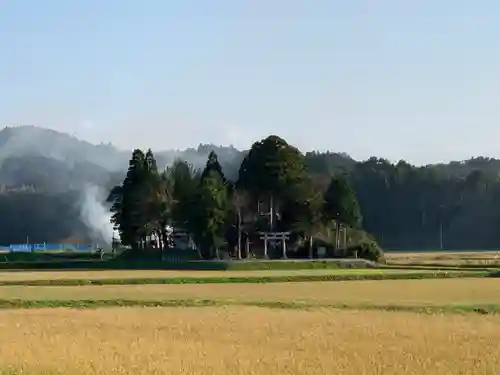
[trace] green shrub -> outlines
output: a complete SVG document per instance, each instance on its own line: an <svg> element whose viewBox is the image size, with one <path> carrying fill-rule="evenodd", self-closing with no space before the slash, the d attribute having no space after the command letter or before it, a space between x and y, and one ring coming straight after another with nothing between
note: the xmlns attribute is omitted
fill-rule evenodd
<svg viewBox="0 0 500 375"><path fill-rule="evenodd" d="M364 240L358 244L350 247L348 250L348 255L352 256L356 255L359 258L377 262L383 262L384 256L383 250L380 247L374 240Z"/></svg>

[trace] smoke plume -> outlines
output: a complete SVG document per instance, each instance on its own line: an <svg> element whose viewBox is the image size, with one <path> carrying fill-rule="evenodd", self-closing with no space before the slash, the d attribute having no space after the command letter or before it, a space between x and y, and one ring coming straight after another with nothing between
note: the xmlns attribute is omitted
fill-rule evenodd
<svg viewBox="0 0 500 375"><path fill-rule="evenodd" d="M83 187L81 196L80 209L80 215L82 220L86 227L90 230L92 238L97 241L102 241L109 246L112 242L113 235L117 236L110 221L111 217L111 214L108 207L104 204L105 200L105 195L101 188L94 185L87 185Z"/></svg>

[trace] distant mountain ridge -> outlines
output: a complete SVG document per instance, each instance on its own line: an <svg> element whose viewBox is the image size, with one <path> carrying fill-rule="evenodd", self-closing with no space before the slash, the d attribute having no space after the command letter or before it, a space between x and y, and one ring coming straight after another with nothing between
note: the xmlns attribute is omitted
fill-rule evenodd
<svg viewBox="0 0 500 375"><path fill-rule="evenodd" d="M85 141L80 140L68 134L49 129L33 126L18 126L16 127L7 127L0 131L0 162L8 158L21 157L28 155L35 155L53 159L63 162L69 165L80 162L89 162L100 166L108 170L117 170L127 159L126 153L110 145L95 145Z"/></svg>
<svg viewBox="0 0 500 375"><path fill-rule="evenodd" d="M6 127L0 131L0 186L29 185L39 185L38 188L53 190L62 190L90 182L106 186L126 171L131 151L120 149L110 144L93 144L65 133L32 125L22 126ZM196 148L190 148L182 150L154 150L159 167L164 168L178 159L185 160L196 168L203 168L209 153L213 150L217 153L224 171L231 180L237 178L238 168L247 151L240 150L230 146L218 146L211 144L201 144ZM336 170L351 170L358 162L345 153L315 152L306 152L306 163L313 174L330 174ZM468 160L427 166L449 176L465 176L472 170L479 170L489 173L500 173L500 160L489 158L478 157Z"/></svg>
<svg viewBox="0 0 500 375"><path fill-rule="evenodd" d="M121 149L109 144L96 145L79 139L66 133L60 132L50 129L29 125L25 126L6 127L0 130L0 185L5 186L33 185L38 189L54 191L67 190L86 182L108 185L110 174L117 174L122 175L127 169L131 151ZM154 150L160 168L165 168L177 159L185 160L197 168L203 168L210 151L214 150L218 153L221 163L229 175L235 176L236 171L233 165L239 165L244 156L244 152L232 147L218 146L206 144L201 144L196 148L190 148L183 150Z"/></svg>
<svg viewBox="0 0 500 375"><path fill-rule="evenodd" d="M126 170L131 152L121 149L109 144L102 144L98 145L82 140L63 132L31 125L22 126L6 127L0 131L0 162L9 158L23 157L27 155L35 155L60 161L70 165L81 162L92 163L111 171ZM161 164L170 164L177 158L182 158L197 166L202 166L211 150L216 149L220 154L221 159L231 159L238 156L242 151L230 146L230 147L201 144L197 149L190 148L183 150L154 150Z"/></svg>

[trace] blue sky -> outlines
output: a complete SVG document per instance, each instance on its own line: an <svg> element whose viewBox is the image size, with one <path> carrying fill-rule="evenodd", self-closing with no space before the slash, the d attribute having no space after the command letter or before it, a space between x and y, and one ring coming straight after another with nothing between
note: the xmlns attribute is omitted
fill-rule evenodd
<svg viewBox="0 0 500 375"><path fill-rule="evenodd" d="M305 151L312 149L342 151L361 159L374 155L396 160L403 158L418 164L483 155L500 157L500 2L492 0L462 1L430 0L408 1L384 0L185 0L181 1L149 0L0 0L0 125L31 124L62 130L94 142L110 141L121 147L182 148L204 142L248 147L256 140L270 134L278 134Z"/></svg>

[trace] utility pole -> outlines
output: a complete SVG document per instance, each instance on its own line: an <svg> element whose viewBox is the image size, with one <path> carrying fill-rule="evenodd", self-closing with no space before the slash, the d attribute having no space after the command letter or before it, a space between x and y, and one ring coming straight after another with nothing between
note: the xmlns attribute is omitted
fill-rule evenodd
<svg viewBox="0 0 500 375"><path fill-rule="evenodd" d="M273 208L274 204L273 199L273 195L270 195L269 200L269 211L265 212L261 212L260 207L260 201L258 201L257 211L260 216L265 216L269 218L268 225L269 223L269 232L272 232L274 227L274 212Z"/></svg>
<svg viewBox="0 0 500 375"><path fill-rule="evenodd" d="M442 218L440 221L440 249L443 250L443 231Z"/></svg>
<svg viewBox="0 0 500 375"><path fill-rule="evenodd" d="M269 213L269 218L270 216L269 222L270 228L270 232L272 232L274 227L274 214L273 210L274 206L273 198L273 194L271 194L269 204L270 202Z"/></svg>
<svg viewBox="0 0 500 375"><path fill-rule="evenodd" d="M442 203L440 206L440 212L439 231L439 236L440 250L443 250L443 216L444 206Z"/></svg>

